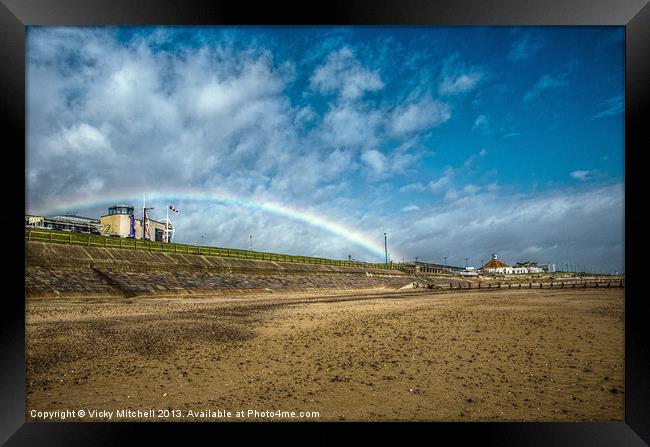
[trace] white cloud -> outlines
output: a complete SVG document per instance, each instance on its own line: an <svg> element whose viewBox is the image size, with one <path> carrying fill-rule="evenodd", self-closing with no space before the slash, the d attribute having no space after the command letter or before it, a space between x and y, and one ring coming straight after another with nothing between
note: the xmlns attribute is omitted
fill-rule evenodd
<svg viewBox="0 0 650 447"><path fill-rule="evenodd" d="M623 265L623 252L620 248L623 241L624 215L624 191L622 183L599 188L584 190L556 191L538 195L507 194L494 197L484 193L461 197L452 193L445 204L423 208L419 211L417 221L399 220L404 227L401 240L397 241L406 255L418 254L423 261L441 262L443 256L449 256L449 264L464 265L464 258L469 256L471 265L478 264L481 258L489 258L490 253L496 253L507 262L516 262L521 258L533 255L533 260L540 262L566 262L573 259L588 259L620 270Z"/></svg>
<svg viewBox="0 0 650 447"><path fill-rule="evenodd" d="M430 181L428 185L427 185L429 190L434 193L439 193L444 191L449 188L452 184L451 180L453 175L453 170L449 168L445 172L443 176L438 179L434 181L434 180Z"/></svg>
<svg viewBox="0 0 650 447"><path fill-rule="evenodd" d="M391 175L396 175L405 174L411 171L422 156L422 152L414 151L409 151L409 148L401 147L393 151L386 154L374 149L364 150L361 154L360 158L362 162L367 168L368 180L375 181L386 179ZM403 186L400 190L404 190Z"/></svg>
<svg viewBox="0 0 650 447"><path fill-rule="evenodd" d="M449 94L447 95L463 93L473 89L481 78L479 74L463 74L456 77L447 77L443 79L439 90L441 94Z"/></svg>
<svg viewBox="0 0 650 447"><path fill-rule="evenodd" d="M466 168L471 168L476 162L479 157L485 157L488 153L486 149L482 149L477 153L479 154L473 154L464 162L463 166Z"/></svg>
<svg viewBox="0 0 650 447"><path fill-rule="evenodd" d="M456 200L460 195L457 190L453 187L451 187L451 188L447 190L444 196L443 201L448 202Z"/></svg>
<svg viewBox="0 0 650 447"><path fill-rule="evenodd" d="M70 127L59 132L49 139L43 142L52 153L56 155L64 155L68 154L72 156L77 155L96 153L103 153L109 156L113 153L110 141L104 133L99 129L86 123L82 123Z"/></svg>
<svg viewBox="0 0 650 447"><path fill-rule="evenodd" d="M529 91L527 91L523 98L523 102L530 102L540 97L544 91L551 90L563 87L568 85L567 81L559 78L555 78L548 74L543 75Z"/></svg>
<svg viewBox="0 0 650 447"><path fill-rule="evenodd" d="M488 127L489 121L486 115L479 115L475 120L473 125L472 130L475 130L486 131Z"/></svg>
<svg viewBox="0 0 650 447"><path fill-rule="evenodd" d="M361 158L366 164L370 167L374 174L378 175L383 174L386 170L386 163L387 165L386 157L380 152L376 150L367 150L362 153Z"/></svg>
<svg viewBox="0 0 650 447"><path fill-rule="evenodd" d="M420 207L416 205L409 205L402 208L403 213L404 212L409 212L416 211L420 210Z"/></svg>
<svg viewBox="0 0 650 447"><path fill-rule="evenodd" d="M99 180L116 195L121 191L174 188L180 185L199 187L227 186L232 193L246 196L260 190L291 200L309 197L322 189L321 184L346 171L355 169L354 155L343 146L338 152L330 149L338 143L366 145L372 143L379 119L359 108L335 109L329 117L334 139L299 134L304 124L317 119L317 113L309 107L293 107L284 91L293 74L287 63L277 64L265 50L252 49L238 52L220 44L172 53L151 51L147 40L121 45L106 30L44 29L29 32L28 85L39 87L28 89L28 166L30 186L28 204L38 209L60 196L91 196L99 192ZM84 154L73 161L65 158L68 154ZM68 69L69 60L75 61L75 69ZM157 42L165 36L151 36ZM126 170L138 175L125 175Z"/></svg>
<svg viewBox="0 0 650 447"><path fill-rule="evenodd" d="M417 102L399 106L394 109L391 114L388 128L391 135L395 136L399 136L440 125L450 119L451 113L449 106L441 102L429 99L425 99Z"/></svg>
<svg viewBox="0 0 650 447"><path fill-rule="evenodd" d="M444 62L441 74L441 78L438 90L441 95L455 95L468 92L474 88L483 77L482 73L477 67L466 68L465 64L460 61L458 54L454 54Z"/></svg>
<svg viewBox="0 0 650 447"><path fill-rule="evenodd" d="M584 181L589 180L591 171L585 170L577 170L570 173L570 176L577 180Z"/></svg>
<svg viewBox="0 0 650 447"><path fill-rule="evenodd" d="M303 125L307 123L311 122L317 118L317 114L311 107L307 106L301 108L297 111L296 116L294 122L298 125Z"/></svg>
<svg viewBox="0 0 650 447"><path fill-rule="evenodd" d="M508 60L513 61L518 61L530 58L533 54L543 47L543 44L539 36L530 32L526 32L513 43L508 54Z"/></svg>
<svg viewBox="0 0 650 447"><path fill-rule="evenodd" d="M428 187L421 182L415 182L417 183L413 183L402 186L399 190L401 192L422 192L426 190L427 188Z"/></svg>
<svg viewBox="0 0 650 447"><path fill-rule="evenodd" d="M397 151L392 154L391 155L389 163L390 171L396 174L402 174L406 173L411 169L417 166L417 163L420 159L422 155L421 153L414 153L403 151Z"/></svg>
<svg viewBox="0 0 650 447"><path fill-rule="evenodd" d="M99 192L104 188L105 184L104 180L103 180L99 178L93 178L88 181L87 186L92 192Z"/></svg>
<svg viewBox="0 0 650 447"><path fill-rule="evenodd" d="M621 94L610 98L601 102L599 106L602 110L591 117L592 120L594 120L610 116L614 116L621 115L624 111L624 98Z"/></svg>
<svg viewBox="0 0 650 447"><path fill-rule="evenodd" d="M310 81L312 88L323 94L336 92L343 98L349 100L354 100L361 97L367 92L377 91L383 88L383 83L378 72L366 69L355 57L352 50L348 46L336 51L334 51L328 55L325 63L315 69Z"/></svg>
<svg viewBox="0 0 650 447"><path fill-rule="evenodd" d="M335 145L354 147L372 147L377 145L379 136L378 135L382 117L381 113L377 111L362 109L360 105L346 104L339 104L327 112L324 119L323 139Z"/></svg>

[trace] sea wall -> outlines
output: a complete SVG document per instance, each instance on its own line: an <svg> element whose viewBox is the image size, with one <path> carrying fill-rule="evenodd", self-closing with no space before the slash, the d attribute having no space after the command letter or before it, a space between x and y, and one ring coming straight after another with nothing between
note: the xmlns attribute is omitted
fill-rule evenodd
<svg viewBox="0 0 650 447"><path fill-rule="evenodd" d="M414 281L414 278L400 271L358 267L293 263L143 251L113 248L74 246L31 241L26 243L26 264L25 287L27 297L104 296L120 296L124 297L145 296L194 295L232 293L260 290L271 292L279 290L342 289L367 288L399 288Z"/></svg>

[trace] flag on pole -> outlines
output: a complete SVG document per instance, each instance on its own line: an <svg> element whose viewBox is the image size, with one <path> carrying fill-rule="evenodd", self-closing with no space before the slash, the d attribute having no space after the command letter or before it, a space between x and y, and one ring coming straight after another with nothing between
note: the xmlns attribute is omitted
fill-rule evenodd
<svg viewBox="0 0 650 447"><path fill-rule="evenodd" d="M179 212L177 208L176 208L171 205L169 205L169 209L175 212Z"/></svg>

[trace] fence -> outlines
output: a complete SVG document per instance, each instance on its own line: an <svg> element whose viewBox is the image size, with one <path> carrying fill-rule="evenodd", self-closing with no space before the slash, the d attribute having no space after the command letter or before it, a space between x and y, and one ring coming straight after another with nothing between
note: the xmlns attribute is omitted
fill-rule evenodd
<svg viewBox="0 0 650 447"><path fill-rule="evenodd" d="M151 252L157 252L213 256L285 262L315 264L372 268L386 268L385 264L370 263L301 256L246 250L161 242L104 236L45 229L37 229L25 228L25 236L27 241L32 241L72 245L139 250L143 250Z"/></svg>

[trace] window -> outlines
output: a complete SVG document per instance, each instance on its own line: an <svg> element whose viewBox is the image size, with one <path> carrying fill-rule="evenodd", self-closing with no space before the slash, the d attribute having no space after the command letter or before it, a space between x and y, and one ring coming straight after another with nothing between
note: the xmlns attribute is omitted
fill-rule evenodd
<svg viewBox="0 0 650 447"><path fill-rule="evenodd" d="M133 214L133 207L125 206L117 206L109 208L109 215L120 214Z"/></svg>

